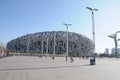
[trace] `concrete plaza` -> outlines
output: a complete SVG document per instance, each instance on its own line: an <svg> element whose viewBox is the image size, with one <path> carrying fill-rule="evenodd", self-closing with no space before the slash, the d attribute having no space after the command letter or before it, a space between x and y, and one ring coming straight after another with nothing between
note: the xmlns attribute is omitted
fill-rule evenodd
<svg viewBox="0 0 120 80"><path fill-rule="evenodd" d="M90 64L90 60L88 59L84 59L75 58L75 60L72 64L70 61L66 62L64 57L56 57L55 60L52 60L51 57L42 57L44 58L37 57L31 56L33 57L27 56L14 56L12 57L0 58L0 80L120 80L120 59L109 59L105 58L99 59L101 58L96 59L96 65L91 66Z"/></svg>

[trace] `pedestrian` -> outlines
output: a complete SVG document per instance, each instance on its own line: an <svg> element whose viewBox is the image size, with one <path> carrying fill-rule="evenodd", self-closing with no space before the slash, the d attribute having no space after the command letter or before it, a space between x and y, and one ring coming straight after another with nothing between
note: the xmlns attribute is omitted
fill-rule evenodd
<svg viewBox="0 0 120 80"><path fill-rule="evenodd" d="M70 58L70 62L74 62L74 60L71 56Z"/></svg>

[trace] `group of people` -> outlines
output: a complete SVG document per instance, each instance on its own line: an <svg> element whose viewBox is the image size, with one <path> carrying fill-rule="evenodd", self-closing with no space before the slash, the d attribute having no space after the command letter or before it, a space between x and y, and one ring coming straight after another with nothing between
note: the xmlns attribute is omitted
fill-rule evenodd
<svg viewBox="0 0 120 80"><path fill-rule="evenodd" d="M74 58L72 57L70 57L70 61L71 63L74 62ZM52 59L53 61L55 57L53 55Z"/></svg>

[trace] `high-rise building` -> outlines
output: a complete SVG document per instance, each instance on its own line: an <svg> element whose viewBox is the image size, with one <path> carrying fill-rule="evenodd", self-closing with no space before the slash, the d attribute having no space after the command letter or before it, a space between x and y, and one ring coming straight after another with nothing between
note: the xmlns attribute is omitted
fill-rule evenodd
<svg viewBox="0 0 120 80"><path fill-rule="evenodd" d="M112 54L115 54L115 48L112 48L111 51Z"/></svg>
<svg viewBox="0 0 120 80"><path fill-rule="evenodd" d="M109 48L106 48L105 50L105 54L109 54Z"/></svg>
<svg viewBox="0 0 120 80"><path fill-rule="evenodd" d="M120 48L117 49L118 54L120 54Z"/></svg>
<svg viewBox="0 0 120 80"><path fill-rule="evenodd" d="M112 54L115 54L115 48L112 48L111 51ZM117 53L120 54L120 48L117 48Z"/></svg>

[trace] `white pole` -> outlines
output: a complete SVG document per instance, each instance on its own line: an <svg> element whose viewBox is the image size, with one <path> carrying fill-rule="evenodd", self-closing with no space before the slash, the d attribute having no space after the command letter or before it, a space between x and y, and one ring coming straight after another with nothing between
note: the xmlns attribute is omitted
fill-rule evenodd
<svg viewBox="0 0 120 80"><path fill-rule="evenodd" d="M67 43L66 50L67 48L66 53L67 53L66 56L66 58L67 56L66 61L68 61L67 57L68 59L68 25L66 25L67 37Z"/></svg>
<svg viewBox="0 0 120 80"><path fill-rule="evenodd" d="M93 9L89 7L85 7L93 13L91 14L92 20L92 29L93 37L94 49L94 54L95 52L95 26L94 15L94 11L98 11L98 9Z"/></svg>
<svg viewBox="0 0 120 80"><path fill-rule="evenodd" d="M41 51L43 57L43 37L42 39L42 44Z"/></svg>
<svg viewBox="0 0 120 80"><path fill-rule="evenodd" d="M62 24L66 26L66 34L67 32L66 36L67 40L66 49L66 63L68 60L68 44L69 46L68 42L69 38L68 37L68 26L71 26L73 24L68 24L64 23Z"/></svg>
<svg viewBox="0 0 120 80"><path fill-rule="evenodd" d="M56 40L55 42L56 38L56 33L54 33L54 51L53 55L55 58L55 50Z"/></svg>
<svg viewBox="0 0 120 80"><path fill-rule="evenodd" d="M29 53L29 48L30 38L28 36L27 48L27 53Z"/></svg>
<svg viewBox="0 0 120 80"><path fill-rule="evenodd" d="M47 40L46 51L46 56L47 58L48 50L48 38L47 36Z"/></svg>

